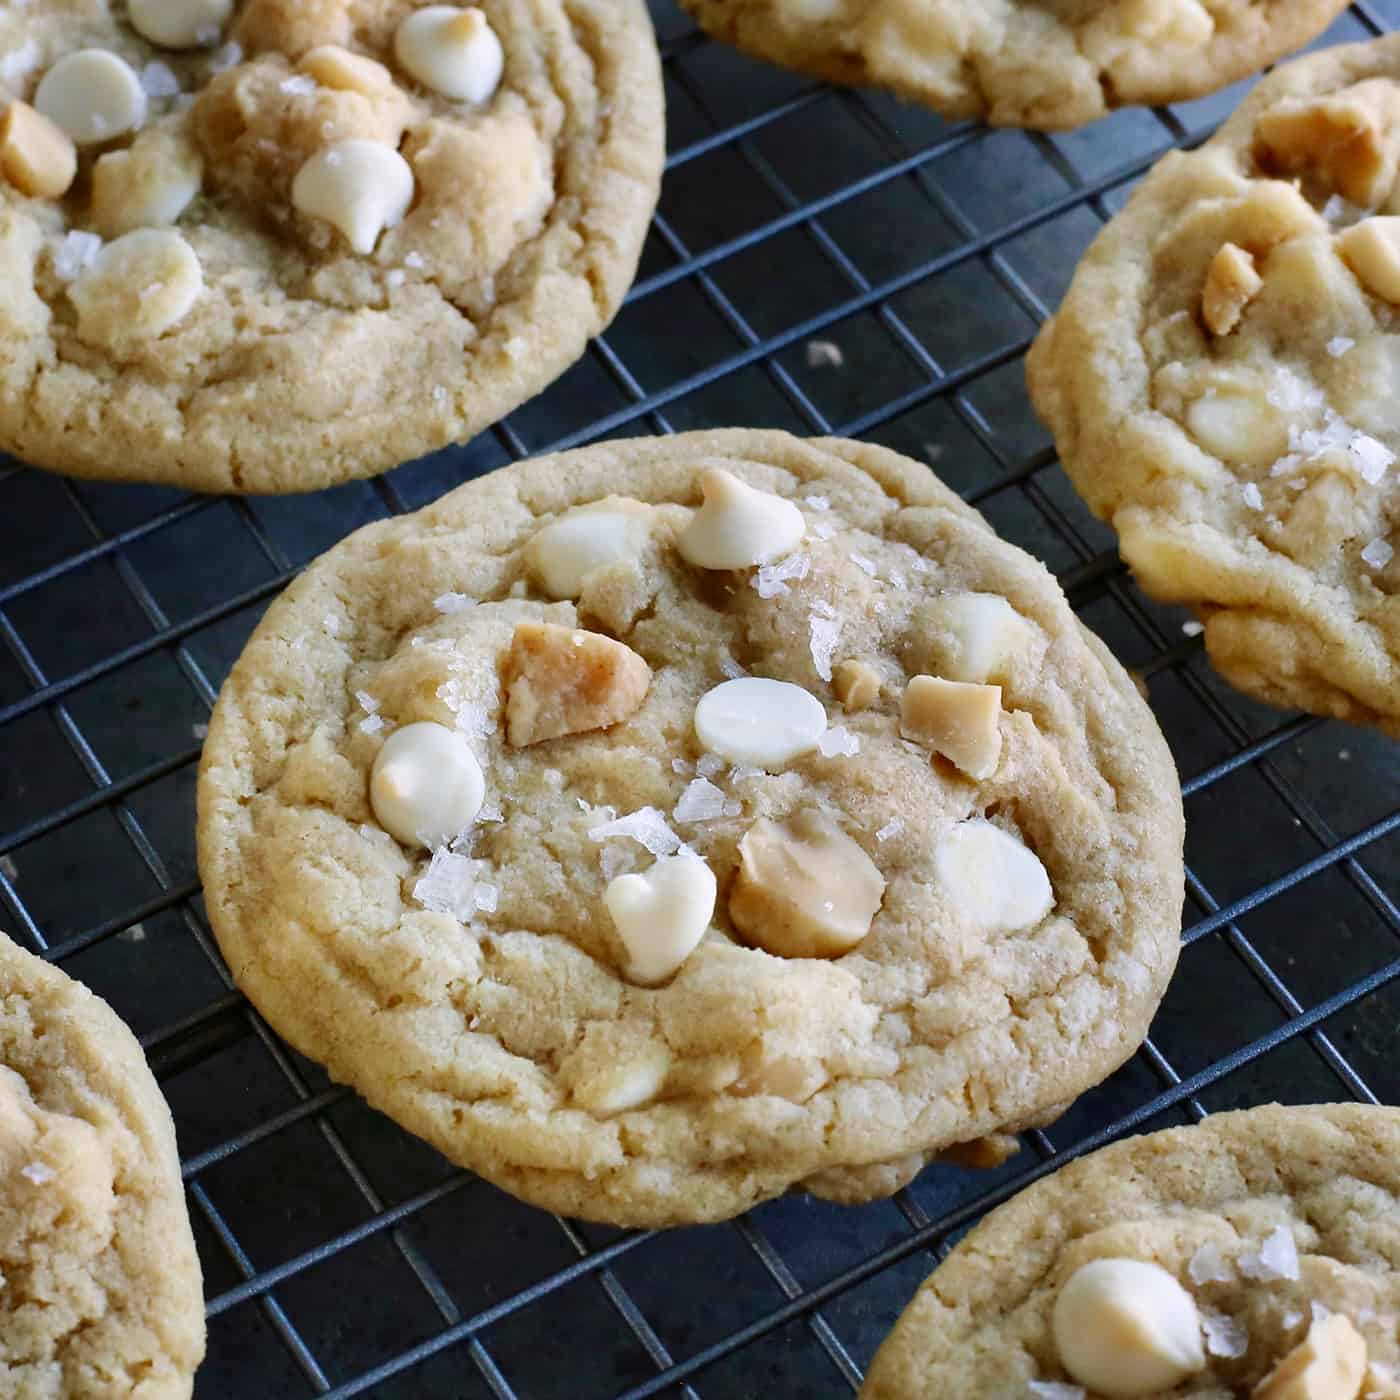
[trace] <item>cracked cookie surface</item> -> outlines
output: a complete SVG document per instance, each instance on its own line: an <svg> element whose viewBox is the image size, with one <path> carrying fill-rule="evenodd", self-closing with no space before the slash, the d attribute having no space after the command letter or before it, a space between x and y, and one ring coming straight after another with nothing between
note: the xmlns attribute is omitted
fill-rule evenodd
<svg viewBox="0 0 1400 1400"><path fill-rule="evenodd" d="M1082 125L1121 105L1172 102L1200 96L1256 71L1311 39L1345 8L1346 0L681 0L706 31L760 57L841 83L884 86L952 117L977 117L996 124L1058 130Z"/></svg>
<svg viewBox="0 0 1400 1400"><path fill-rule="evenodd" d="M319 560L271 607L227 681L212 719L199 779L199 854L214 930L237 980L282 1034L411 1130L509 1191L563 1213L636 1225L720 1219L797 1185L845 1201L889 1194L939 1152L990 1162L1008 1147L998 1134L1046 1119L1121 1063L1142 1038L1177 958L1183 885L1181 798L1172 762L1149 711L1109 652L1077 622L1051 576L915 463L873 445L736 430L613 443L501 469L413 515L365 527ZM388 736L425 724L467 740L486 779L463 837L433 850L400 844L377 825L367 778ZM962 675L966 692L996 691L997 759L977 780L901 731L901 693L911 675ZM584 689L558 688L558 725L512 733L574 654ZM790 551L754 569L712 556L747 534ZM825 899L809 894L832 869L844 874ZM523 665L537 655L527 700L517 692ZM399 770L396 793L412 795L412 766Z"/></svg>
<svg viewBox="0 0 1400 1400"><path fill-rule="evenodd" d="M0 208L0 448L32 464L84 476L147 480L207 491L292 492L365 476L478 433L554 380L613 316L632 278L659 187L664 125L659 60L643 0L484 0L481 11L504 62L496 85L473 70L474 97L446 96L403 65L461 93L435 66L445 46L435 33L404 44L402 24L423 9L411 0L241 0L183 49L154 45L135 26L138 9L106 0L67 0L0 11ZM186 0L166 15L219 10L220 4ZM91 138L83 119L115 132L109 139ZM145 257L132 259L128 239L146 239Z"/></svg>
<svg viewBox="0 0 1400 1400"><path fill-rule="evenodd" d="M1265 79L1207 145L1162 160L1087 252L1059 311L1040 333L1027 363L1034 406L1053 431L1066 471L1094 511L1116 528L1122 555L1147 593L1198 609L1211 662L1236 686L1262 700L1400 731L1400 561L1394 557L1400 512L1397 307L1400 303L1400 190L1400 37L1327 50L1290 64Z"/></svg>
<svg viewBox="0 0 1400 1400"><path fill-rule="evenodd" d="M1092 1260L1137 1260L1160 1267L1184 1289L1198 1309L1203 1342L1191 1374L1168 1390L1124 1389L1113 1393L1218 1400L1266 1393L1255 1389L1327 1317L1343 1317L1365 1340L1359 1388L1268 1390L1269 1399L1344 1394L1386 1400L1400 1392L1400 1109L1353 1105L1274 1107L1214 1115L1199 1125L1140 1136L1095 1152L1032 1185L986 1217L925 1282L874 1359L861 1394L864 1400L899 1400L957 1394L971 1400L1085 1400L1086 1392L1062 1364L1055 1320L1055 1302L1067 1280Z"/></svg>
<svg viewBox="0 0 1400 1400"><path fill-rule="evenodd" d="M62 972L24 952L0 934L0 1393L32 1400L77 1396L138 1400L174 1400L191 1395L193 1373L205 1349L201 1270L186 1213L171 1116L134 1037L108 1006Z"/></svg>

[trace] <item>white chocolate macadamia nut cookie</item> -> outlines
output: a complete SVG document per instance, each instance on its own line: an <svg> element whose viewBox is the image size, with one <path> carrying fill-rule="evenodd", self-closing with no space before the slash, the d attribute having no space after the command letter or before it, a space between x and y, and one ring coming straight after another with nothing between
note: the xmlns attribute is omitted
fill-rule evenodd
<svg viewBox="0 0 1400 1400"><path fill-rule="evenodd" d="M1204 95L1259 70L1314 38L1345 8L1346 0L680 0L706 31L760 57L840 83L883 86L952 117L976 117L996 125L1057 129L1080 126L1122 105L1169 103Z"/></svg>
<svg viewBox="0 0 1400 1400"><path fill-rule="evenodd" d="M665 141L660 63L644 0L485 0L479 5L426 5L417 0L87 0L0 7L0 452L71 475L148 480L203 491L296 492L370 475L476 434L546 387L612 318L633 276L658 189ZM106 302L134 306L119 326L74 314L71 287L104 242L169 229L198 266L198 292L174 319L163 279L105 287Z"/></svg>
<svg viewBox="0 0 1400 1400"><path fill-rule="evenodd" d="M186 1210L171 1115L133 1035L107 1005L61 971L23 951L0 933L0 1394L25 1400L66 1400L80 1396L138 1396L159 1400L188 1400L205 1340L201 1272Z"/></svg>
<svg viewBox="0 0 1400 1400"><path fill-rule="evenodd" d="M860 1400L953 1396L966 1400L1080 1396L1087 1400L1391 1400L1400 1370L1400 1263L1394 1241L1400 1214L1400 1109L1355 1105L1273 1107L1210 1116L1201 1124L1128 1139L1091 1154L1035 1183L987 1216L952 1252L914 1297L868 1370Z"/></svg>
<svg viewBox="0 0 1400 1400"><path fill-rule="evenodd" d="M1022 1127L1047 1120L1137 1047L1177 958L1183 885L1181 796L1170 758L1145 703L1103 646L1078 624L1052 578L915 463L872 445L730 430L607 444L502 468L413 515L363 528L310 567L268 611L226 684L211 722L199 781L199 856L215 933L240 984L283 1036L441 1151L529 1201L578 1216L636 1225L721 1219L796 1186L850 1201L891 1193L936 1155L1000 1162ZM913 677L995 674L997 752L970 774L901 732L901 695ZM774 563L696 565L691 547L717 481L743 507L745 552Z"/></svg>
<svg viewBox="0 0 1400 1400"><path fill-rule="evenodd" d="M1121 555L1147 593L1197 609L1211 663L1234 685L1264 702L1375 725L1400 737L1400 321L1400 35L1321 51L1273 72L1204 147L1163 158L1089 248L1057 313L1040 332L1027 361L1035 408L1053 431L1065 470L1093 510L1117 529Z"/></svg>

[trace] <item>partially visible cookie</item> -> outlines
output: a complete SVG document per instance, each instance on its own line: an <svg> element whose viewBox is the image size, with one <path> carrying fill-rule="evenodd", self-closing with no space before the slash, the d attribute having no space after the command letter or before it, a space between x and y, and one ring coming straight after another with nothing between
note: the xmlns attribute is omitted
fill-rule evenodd
<svg viewBox="0 0 1400 1400"><path fill-rule="evenodd" d="M73 475L164 482L199 491L293 492L372 474L479 432L531 397L567 368L614 315L632 278L658 190L664 143L660 64L643 0L484 0L481 6L422 5L413 0L138 0L123 5L0 5L0 451Z"/></svg>
<svg viewBox="0 0 1400 1400"><path fill-rule="evenodd" d="M1393 1400L1400 1395L1400 1109L1345 1105L1295 1108L1273 1106L1213 1116L1200 1125L1142 1136L1099 1150L1038 1182L986 1217L947 1257L908 1306L869 1369L861 1400L1097 1400L1098 1396L1276 1400Z"/></svg>
<svg viewBox="0 0 1400 1400"><path fill-rule="evenodd" d="M171 1116L133 1036L107 1005L67 976L0 936L0 1394L31 1400L88 1397L98 1400L174 1400L191 1395L192 1377L205 1349L201 1272L186 1211Z"/></svg>
<svg viewBox="0 0 1400 1400"><path fill-rule="evenodd" d="M848 85L880 85L953 117L976 117L997 125L1059 130L1082 125L1121 105L1167 103L1202 96L1260 69L1312 39L1346 7L1347 0L995 0L681 0L706 31L758 56Z"/></svg>
<svg viewBox="0 0 1400 1400"><path fill-rule="evenodd" d="M214 932L237 980L281 1034L410 1130L524 1199L567 1213L628 1225L721 1219L795 1186L848 1202L890 1194L938 1153L990 1165L1017 1147L1007 1133L1051 1117L1138 1046L1177 959L1183 875L1180 787L1157 725L1121 667L1077 621L1051 576L915 463L872 445L731 430L607 444L503 468L418 513L361 529L314 564L269 610L225 684L211 721L199 782L199 858Z"/></svg>
<svg viewBox="0 0 1400 1400"><path fill-rule="evenodd" d="M1400 731L1400 506L1397 309L1400 305L1400 35L1313 54L1271 74L1204 148L1163 158L1085 255L1062 305L1032 347L1027 372L1035 407L1052 429L1066 470L1091 507L1118 530L1120 551L1148 593L1198 609L1211 661L1236 686L1268 702Z"/></svg>

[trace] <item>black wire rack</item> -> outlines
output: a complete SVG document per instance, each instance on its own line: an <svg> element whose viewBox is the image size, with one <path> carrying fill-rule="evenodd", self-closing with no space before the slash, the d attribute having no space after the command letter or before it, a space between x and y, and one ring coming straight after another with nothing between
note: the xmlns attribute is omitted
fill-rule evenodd
<svg viewBox="0 0 1400 1400"><path fill-rule="evenodd" d="M1237 102L1244 85L1191 105L1121 112L1076 134L1048 136L951 124L876 93L841 92L748 60L699 36L668 0L654 0L669 99L669 168L639 278L615 324L555 386L479 439L368 482L291 500L196 499L163 489L83 484L0 461L0 926L104 995L138 1032L175 1115L208 1296L209 1352L196 1392L211 1397L813 1396L849 1393L916 1286L978 1216L1070 1157L1124 1135L1262 1101L1400 1100L1400 749L1376 734L1257 707L1214 678L1184 613L1144 600L1066 481L1025 397L1022 356L1088 242L1161 153L1202 139ZM264 608L303 564L361 523L422 505L454 484L525 455L613 436L735 423L868 437L927 461L1007 537L1048 562L1082 616L1141 678L1182 770L1188 817L1188 893L1182 962L1147 1043L1125 1067L989 1174L935 1165L892 1201L845 1209L795 1195L722 1226L648 1234L580 1225L524 1206L442 1160L279 1042L234 987L210 937L195 870L192 802L199 745L216 690ZM1400 0L1357 3L1320 42L1366 39L1400 22Z"/></svg>

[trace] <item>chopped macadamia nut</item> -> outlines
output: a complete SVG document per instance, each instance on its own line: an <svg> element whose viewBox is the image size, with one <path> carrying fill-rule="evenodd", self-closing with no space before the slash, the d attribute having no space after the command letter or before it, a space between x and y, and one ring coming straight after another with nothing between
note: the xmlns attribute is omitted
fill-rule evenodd
<svg viewBox="0 0 1400 1400"><path fill-rule="evenodd" d="M568 1053L559 1067L560 1080L569 1088L572 1103L598 1117L609 1117L636 1108L654 1099L664 1085L673 1057L663 1041L641 1038L633 1029L613 1023L589 1022L577 1047Z"/></svg>
<svg viewBox="0 0 1400 1400"><path fill-rule="evenodd" d="M994 772L1002 749L999 722L1001 711L1001 688L920 675L912 678L906 687L901 702L900 732L904 737L927 744L972 778L986 778Z"/></svg>
<svg viewBox="0 0 1400 1400"><path fill-rule="evenodd" d="M1202 294L1202 317L1208 329L1214 334L1223 336L1233 331L1240 321L1244 309L1264 285L1256 269L1253 255L1236 244L1227 242L1217 251L1208 268Z"/></svg>
<svg viewBox="0 0 1400 1400"><path fill-rule="evenodd" d="M322 86L335 90L357 92L370 97L387 92L393 85L392 75L385 66L370 58L355 53L338 45L329 44L316 47L302 56L297 67Z"/></svg>
<svg viewBox="0 0 1400 1400"><path fill-rule="evenodd" d="M370 800L378 824L402 844L432 849L450 843L471 825L483 803L485 784L481 767L464 735L434 722L411 723L394 731L382 744L371 771Z"/></svg>
<svg viewBox="0 0 1400 1400"><path fill-rule="evenodd" d="M1186 1378L1204 1369L1206 1361L1202 1345L1200 1319L1194 1300L1169 1272L1155 1264L1127 1258L1101 1258L1083 1265L1062 1285L1054 1306L1051 1325L1062 1365L1078 1381L1095 1393L1110 1397L1142 1397L1170 1390Z"/></svg>
<svg viewBox="0 0 1400 1400"><path fill-rule="evenodd" d="M77 169L77 149L66 132L42 113L20 101L12 101L0 117L0 173L23 194L36 198L55 199L62 197L72 185Z"/></svg>
<svg viewBox="0 0 1400 1400"><path fill-rule="evenodd" d="M631 716L643 702L650 684L651 669L630 647L598 633L551 624L519 623L503 668L507 694L507 733L510 744L520 747L557 737L609 727Z"/></svg>
<svg viewBox="0 0 1400 1400"><path fill-rule="evenodd" d="M1002 596L984 593L944 593L930 600L925 609L927 619L943 644L938 669L948 680L984 684L1003 679L1011 662L1026 650L1031 640L1031 627Z"/></svg>
<svg viewBox="0 0 1400 1400"><path fill-rule="evenodd" d="M525 548L525 562L552 599L578 599L589 575L597 570L620 562L637 561L646 547L651 527L651 508L639 502L617 502L617 508L601 506L574 511L536 532Z"/></svg>
<svg viewBox="0 0 1400 1400"><path fill-rule="evenodd" d="M1360 207L1372 207L1382 202L1394 183L1400 146L1400 96L1390 79L1373 79L1326 97L1293 97L1280 100L1261 115L1255 125L1254 156L1264 168L1283 175L1312 174L1327 188Z"/></svg>
<svg viewBox="0 0 1400 1400"><path fill-rule="evenodd" d="M603 898L628 959L625 972L629 979L642 985L656 985L668 979L690 955L703 936L713 914L717 891L716 877L705 862L691 855L662 856L645 872L622 875L610 881Z"/></svg>
<svg viewBox="0 0 1400 1400"><path fill-rule="evenodd" d="M128 149L103 154L93 165L89 221L104 238L112 239L139 228L173 225L200 191L203 175L203 161L182 128L155 125L140 134Z"/></svg>
<svg viewBox="0 0 1400 1400"><path fill-rule="evenodd" d="M188 49L213 46L232 14L234 0L128 0L128 19L135 30L153 44L170 49Z"/></svg>
<svg viewBox="0 0 1400 1400"><path fill-rule="evenodd" d="M800 812L781 824L763 818L754 823L739 844L739 866L728 904L731 921L748 939L771 954L783 957L839 957L864 940L883 899L886 880L866 852L827 815L811 808Z"/></svg>
<svg viewBox="0 0 1400 1400"><path fill-rule="evenodd" d="M702 747L735 763L773 770L816 748L827 726L825 709L817 699L801 687L788 682L745 676L724 682L707 692L696 705L694 720L696 733Z"/></svg>
<svg viewBox="0 0 1400 1400"><path fill-rule="evenodd" d="M68 287L68 295L78 313L78 336L86 343L114 350L156 338L180 322L191 310L204 288L201 262L186 240L171 229L145 229L132 232L101 248L85 271Z"/></svg>
<svg viewBox="0 0 1400 1400"><path fill-rule="evenodd" d="M806 523L798 507L778 496L751 487L723 468L711 467L700 476L703 503L677 541L678 551L687 562L699 568L718 570L738 569L770 563L792 551L803 537Z"/></svg>
<svg viewBox="0 0 1400 1400"><path fill-rule="evenodd" d="M344 235L356 253L371 254L381 233L401 222L413 199L415 184L412 168L396 150L379 142L355 139L338 142L314 155L299 169L292 186L292 203L300 213L329 222Z"/></svg>
<svg viewBox="0 0 1400 1400"><path fill-rule="evenodd" d="M1334 1313L1313 1321L1306 1336L1254 1390L1255 1400L1356 1400L1366 1379L1367 1349L1365 1340L1345 1315Z"/></svg>
<svg viewBox="0 0 1400 1400"><path fill-rule="evenodd" d="M849 713L864 710L877 700L881 687L881 680L878 672L866 662L858 660L847 660L839 664L834 670L832 683L835 695Z"/></svg>
<svg viewBox="0 0 1400 1400"><path fill-rule="evenodd" d="M136 72L120 56L102 49L84 49L62 57L45 75L35 92L34 107L65 132L77 146L99 144L139 128L146 118L147 96Z"/></svg>
<svg viewBox="0 0 1400 1400"><path fill-rule="evenodd" d="M450 99L484 104L499 86L504 67L504 54L500 41L480 8L433 5L412 12L400 24L395 35L395 53L400 65L418 82Z"/></svg>
<svg viewBox="0 0 1400 1400"><path fill-rule="evenodd" d="M1037 925L1053 907L1054 897L1048 874L1038 857L1024 844L985 818L974 818L956 824L943 835L934 851L934 867L939 881L955 913L980 932L1014 932Z"/></svg>
<svg viewBox="0 0 1400 1400"><path fill-rule="evenodd" d="M1393 304L1400 304L1400 217L1372 217L1364 220L1342 231L1336 240L1339 253L1365 289L1381 299Z"/></svg>

